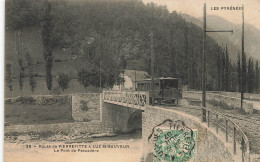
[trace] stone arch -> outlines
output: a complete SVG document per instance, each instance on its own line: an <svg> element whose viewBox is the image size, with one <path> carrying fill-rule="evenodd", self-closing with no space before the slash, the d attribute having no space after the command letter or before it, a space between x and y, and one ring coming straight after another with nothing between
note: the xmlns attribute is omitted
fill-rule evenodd
<svg viewBox="0 0 260 162"><path fill-rule="evenodd" d="M130 115L127 122L127 127L128 131L134 131L141 130L142 128L142 110L137 110L132 113Z"/></svg>

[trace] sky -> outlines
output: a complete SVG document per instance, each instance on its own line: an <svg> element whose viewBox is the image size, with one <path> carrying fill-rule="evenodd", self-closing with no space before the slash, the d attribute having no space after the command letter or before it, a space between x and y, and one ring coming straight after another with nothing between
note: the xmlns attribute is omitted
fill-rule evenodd
<svg viewBox="0 0 260 162"><path fill-rule="evenodd" d="M258 29L260 30L260 0L141 0L146 4L152 2L156 3L158 5L163 5L167 6L168 10L171 12L174 10L178 12L185 13L194 17L198 18L203 16L203 4L206 3L207 15L215 15L223 18L235 24L241 24L242 20L242 11L240 10L221 10L221 7L235 7L239 6L240 8L244 3L245 12L244 10L245 16L245 23L250 24L254 26ZM219 7L219 10L211 10L211 8L215 8L213 7Z"/></svg>

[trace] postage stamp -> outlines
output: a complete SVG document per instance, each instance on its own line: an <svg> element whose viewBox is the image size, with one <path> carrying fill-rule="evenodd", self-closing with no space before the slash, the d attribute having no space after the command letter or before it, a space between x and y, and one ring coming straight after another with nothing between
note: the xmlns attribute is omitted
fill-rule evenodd
<svg viewBox="0 0 260 162"><path fill-rule="evenodd" d="M160 127L155 129L154 135L154 139L155 143L154 148L154 162L164 161L165 162L175 161L177 162L186 161L195 162L196 160L196 149L198 133L197 130L194 130L187 128L184 127L180 129L177 128L173 129L165 127Z"/></svg>

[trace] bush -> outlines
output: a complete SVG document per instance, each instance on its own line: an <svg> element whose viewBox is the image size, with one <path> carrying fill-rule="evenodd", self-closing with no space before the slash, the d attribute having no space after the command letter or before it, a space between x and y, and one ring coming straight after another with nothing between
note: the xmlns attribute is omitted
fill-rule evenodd
<svg viewBox="0 0 260 162"><path fill-rule="evenodd" d="M52 97L44 96L40 98L42 99L40 100L39 100L37 104L42 105L59 105L66 104L70 103L70 98L67 96L56 96Z"/></svg>
<svg viewBox="0 0 260 162"><path fill-rule="evenodd" d="M7 86L8 86L10 91L14 90L13 89L12 80L12 65L10 64L6 64L6 80Z"/></svg>
<svg viewBox="0 0 260 162"><path fill-rule="evenodd" d="M214 100L210 100L207 102L215 107L219 107L226 110L230 110L234 108L225 103L216 101Z"/></svg>
<svg viewBox="0 0 260 162"><path fill-rule="evenodd" d="M5 104L13 104L13 99L5 99Z"/></svg>
<svg viewBox="0 0 260 162"><path fill-rule="evenodd" d="M80 106L81 110L86 111L90 110L89 109L87 105L87 103L88 102L84 101L79 102L82 104Z"/></svg>
<svg viewBox="0 0 260 162"><path fill-rule="evenodd" d="M63 73L60 73L58 76L58 80L57 78L59 86L62 90L63 91L68 88L69 88L69 82L71 79L69 76Z"/></svg>
<svg viewBox="0 0 260 162"><path fill-rule="evenodd" d="M52 95L54 95L59 96L61 93L60 89L62 89L60 87L56 87L52 89L50 93Z"/></svg>
<svg viewBox="0 0 260 162"><path fill-rule="evenodd" d="M82 70L78 72L78 79L79 83L80 83L85 87L90 86L88 85L92 85L97 86L96 83L99 83L98 73L95 73L94 70L90 71L83 69ZM95 84L93 84L93 80L95 80Z"/></svg>
<svg viewBox="0 0 260 162"><path fill-rule="evenodd" d="M19 97L15 99L15 103L18 104L25 104L34 105L36 103L36 99L32 97Z"/></svg>

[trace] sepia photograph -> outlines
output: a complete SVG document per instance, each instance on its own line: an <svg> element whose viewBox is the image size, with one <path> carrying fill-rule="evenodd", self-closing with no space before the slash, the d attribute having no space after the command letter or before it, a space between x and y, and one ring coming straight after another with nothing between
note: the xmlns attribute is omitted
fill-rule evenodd
<svg viewBox="0 0 260 162"><path fill-rule="evenodd" d="M260 162L260 16L260 0L90 0L1 0L4 9L3 40L3 99L3 156L4 162Z"/></svg>

